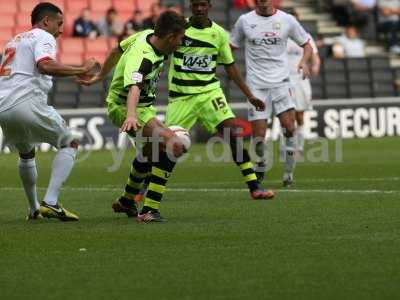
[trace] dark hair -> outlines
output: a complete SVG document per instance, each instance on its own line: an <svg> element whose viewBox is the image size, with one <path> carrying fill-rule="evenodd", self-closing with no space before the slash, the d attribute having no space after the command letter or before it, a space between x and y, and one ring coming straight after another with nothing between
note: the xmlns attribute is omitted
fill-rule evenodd
<svg viewBox="0 0 400 300"><path fill-rule="evenodd" d="M171 33L176 34L181 32L185 30L187 23L184 17L180 15L173 11L167 11L163 13L162 13L157 21L155 28L155 35L160 38L164 38L166 36Z"/></svg>
<svg viewBox="0 0 400 300"><path fill-rule="evenodd" d="M211 4L211 0L207 0L209 4L210 2ZM190 2L193 2L195 0L190 0Z"/></svg>
<svg viewBox="0 0 400 300"><path fill-rule="evenodd" d="M106 11L106 15L114 14L117 13L116 9L113 7L111 7Z"/></svg>
<svg viewBox="0 0 400 300"><path fill-rule="evenodd" d="M44 17L49 16L54 16L58 14L62 14L62 12L60 8L55 5L51 3L46 2L42 2L35 6L31 14L31 22L32 26L35 25L43 19Z"/></svg>

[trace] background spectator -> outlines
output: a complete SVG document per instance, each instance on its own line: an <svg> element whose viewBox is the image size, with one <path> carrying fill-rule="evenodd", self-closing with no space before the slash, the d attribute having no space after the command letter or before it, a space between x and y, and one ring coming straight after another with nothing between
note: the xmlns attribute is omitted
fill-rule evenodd
<svg viewBox="0 0 400 300"><path fill-rule="evenodd" d="M357 30L355 26L348 26L346 29L345 34L339 37L334 39L334 43L332 47L332 53L335 58L346 58L365 57L365 42L360 38Z"/></svg>
<svg viewBox="0 0 400 300"><path fill-rule="evenodd" d="M154 29L156 21L160 15L164 10L164 7L159 3L154 3L151 7L151 15L143 21L143 29Z"/></svg>
<svg viewBox="0 0 400 300"><path fill-rule="evenodd" d="M95 24L91 19L91 12L89 8L85 8L84 10L83 8L81 15L74 21L73 30L73 37L91 38L95 38L99 35L97 28Z"/></svg>
<svg viewBox="0 0 400 300"><path fill-rule="evenodd" d="M400 4L400 0L378 0L378 31L388 34L387 46L391 52L396 54L400 54L400 48L398 44L398 31L400 28L399 24Z"/></svg>
<svg viewBox="0 0 400 300"><path fill-rule="evenodd" d="M106 16L101 19L97 24L98 29L101 35L109 37L118 37L123 34L124 27L122 23L118 20L118 16L117 11L113 8L109 8L106 13Z"/></svg>
<svg viewBox="0 0 400 300"><path fill-rule="evenodd" d="M124 35L127 36L131 35L141 30L143 26L142 23L142 12L139 10L135 10L132 15L131 19L130 19L126 22L124 31Z"/></svg>

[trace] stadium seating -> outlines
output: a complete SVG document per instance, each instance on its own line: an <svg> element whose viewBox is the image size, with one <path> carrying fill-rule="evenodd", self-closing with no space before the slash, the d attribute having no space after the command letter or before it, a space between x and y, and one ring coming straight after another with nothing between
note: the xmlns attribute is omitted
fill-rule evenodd
<svg viewBox="0 0 400 300"><path fill-rule="evenodd" d="M394 78L400 78L400 69L393 70L387 55L376 57L337 60L329 57L322 60L321 75L312 79L313 95L314 99L353 98L376 97L397 96L397 91ZM150 9L155 0L51 0L64 10L64 34L59 40L59 59L64 63L76 65L82 64L85 59L93 57L102 62L111 48L117 45L117 38L101 38L93 40L86 40L71 37L74 20L79 16L83 8L88 7L92 8L92 19L97 20L103 17L107 9L113 6L118 12L120 19L125 21L130 18L134 10L139 9L144 13L144 17L149 15ZM90 88L80 87L70 78L55 79L54 89L50 97L51 103L60 108L91 107L99 107L104 106L104 99L111 77L110 76L102 83ZM30 20L30 12L40 0L9 0L0 2L0 48L3 49L8 40L15 34L27 30L31 27ZM214 1L210 17L229 30L243 11L233 10L228 1ZM222 86L230 101L243 103L244 99L240 90L231 82L223 72L223 68L219 68L217 74L221 81ZM314 19L306 19L301 22L308 32L315 36L318 32L320 24ZM163 75L159 84L159 103L165 104L168 92L167 80ZM245 58L243 48L235 51L235 59L241 72L245 77ZM189 15L188 1L180 1L185 5L184 12ZM304 4L308 1L300 1Z"/></svg>

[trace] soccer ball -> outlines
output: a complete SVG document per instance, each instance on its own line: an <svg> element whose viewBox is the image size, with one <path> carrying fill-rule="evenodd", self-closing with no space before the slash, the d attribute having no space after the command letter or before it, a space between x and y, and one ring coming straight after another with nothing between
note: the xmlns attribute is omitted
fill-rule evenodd
<svg viewBox="0 0 400 300"><path fill-rule="evenodd" d="M172 130L179 139L180 141L184 146L186 150L190 150L189 149L191 146L191 140L189 132L185 129L183 127L174 125L175 126L170 126L169 129Z"/></svg>

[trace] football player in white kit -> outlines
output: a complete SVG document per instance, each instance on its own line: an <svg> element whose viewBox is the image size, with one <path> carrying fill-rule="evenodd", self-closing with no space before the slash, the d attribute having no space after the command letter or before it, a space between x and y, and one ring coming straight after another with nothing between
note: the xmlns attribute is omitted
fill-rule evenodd
<svg viewBox="0 0 400 300"><path fill-rule="evenodd" d="M0 67L0 125L4 131L5 143L17 149L19 153L19 172L25 192L30 204L28 219L36 219L44 217L55 218L65 221L78 220L78 216L66 210L58 204L58 196L62 185L69 175L73 167L78 145L62 118L53 107L47 105L47 94L52 86L52 76L63 76L84 75L91 71L98 62L92 59L85 62L83 66L75 67L62 64L56 61L56 38L63 32L63 18L62 11L55 5L48 3L40 3L33 10L31 15L32 29L26 32L16 35L5 47ZM35 158L35 145L43 142L48 143L57 148L58 152L53 163L51 177L47 191L43 201L39 204L36 190L37 172Z"/></svg>
<svg viewBox="0 0 400 300"><path fill-rule="evenodd" d="M271 0L256 0L256 9L241 16L236 23L231 33L231 44L234 49L245 46L247 81L252 93L258 98L266 102L266 110L261 112L254 109L249 105L248 112L248 117L252 124L256 150L259 159L257 167L259 182L263 179L266 166L266 145L265 138L267 127L267 120L276 115L279 119L283 130L286 150L283 183L285 187L290 187L293 183L293 174L295 166L295 104L291 94L289 74L288 56L286 50L289 37L305 50L297 67L297 71L302 73L303 77L309 77L310 73L307 63L312 53L312 49L309 43L309 36L300 24L293 16L274 8Z"/></svg>
<svg viewBox="0 0 400 300"><path fill-rule="evenodd" d="M302 74L299 73L297 67L303 56L304 51L303 47L298 46L292 39L289 39L287 46L287 51L289 59L290 73L290 79L296 107L296 124L297 122L295 137L296 135L296 152L300 158L304 158L304 112L312 108L311 102L312 96L312 92L311 83L309 78L303 78ZM309 35L310 43L313 50L311 61L311 75L316 76L319 74L321 61L319 56L317 47L311 35ZM297 17L296 13L292 14Z"/></svg>

